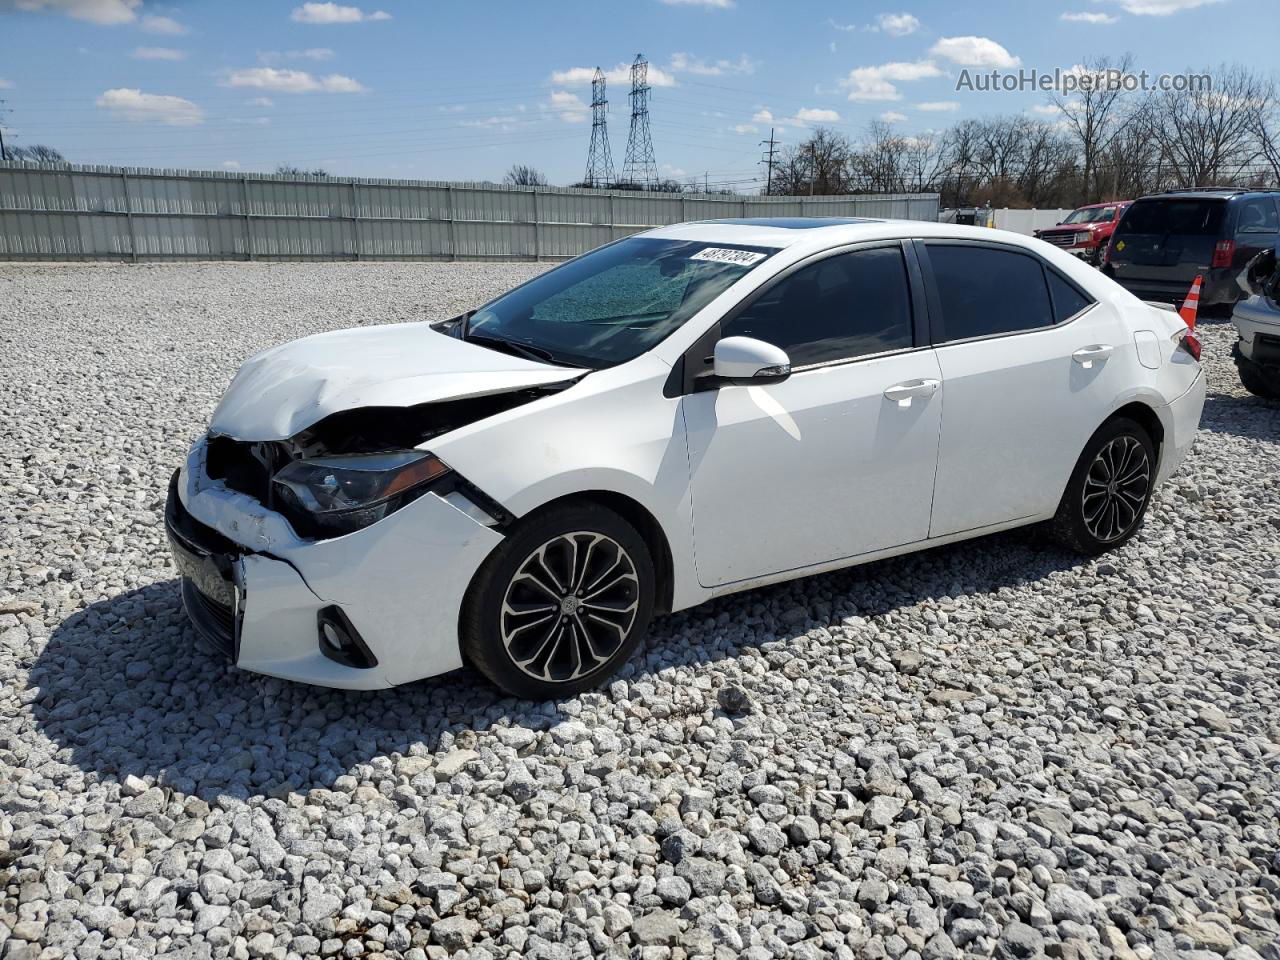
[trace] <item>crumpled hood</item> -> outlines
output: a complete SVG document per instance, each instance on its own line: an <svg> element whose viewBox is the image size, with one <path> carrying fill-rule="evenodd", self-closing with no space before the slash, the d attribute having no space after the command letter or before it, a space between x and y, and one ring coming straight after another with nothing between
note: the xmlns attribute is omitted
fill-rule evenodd
<svg viewBox="0 0 1280 960"><path fill-rule="evenodd" d="M247 441L283 440L335 413L363 407L403 407L432 402L479 396L563 381L580 375L582 371L508 355L441 334L424 322L363 327L315 335L263 351L249 358L240 368L212 416L209 432Z"/></svg>

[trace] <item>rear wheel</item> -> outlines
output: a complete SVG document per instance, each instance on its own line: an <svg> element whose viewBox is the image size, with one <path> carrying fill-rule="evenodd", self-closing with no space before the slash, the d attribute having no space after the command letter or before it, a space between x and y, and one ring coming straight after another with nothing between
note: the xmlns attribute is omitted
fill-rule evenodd
<svg viewBox="0 0 1280 960"><path fill-rule="evenodd" d="M460 627L463 654L504 692L530 699L547 699L571 695L593 687L615 672L637 647L649 623L656 593L654 564L644 540L631 525L607 508L590 503L555 507L519 523L481 568L467 595Z"/></svg>
<svg viewBox="0 0 1280 960"><path fill-rule="evenodd" d="M1090 438L1072 474L1052 524L1052 531L1059 542L1080 553L1094 555L1113 549L1128 541L1141 527L1153 488L1156 465L1155 449L1148 433L1141 425L1127 418L1117 418L1106 423Z"/></svg>

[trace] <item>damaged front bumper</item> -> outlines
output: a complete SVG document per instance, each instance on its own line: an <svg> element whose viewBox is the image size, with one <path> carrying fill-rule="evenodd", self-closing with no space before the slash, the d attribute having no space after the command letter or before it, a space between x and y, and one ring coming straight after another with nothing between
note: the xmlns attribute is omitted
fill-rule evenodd
<svg viewBox="0 0 1280 960"><path fill-rule="evenodd" d="M457 640L461 602L474 573L503 536L485 521L484 513L454 492L445 498L430 492L365 529L323 541L298 538L284 517L252 498L208 477L205 468L205 442L202 438L171 482L165 521L182 583L184 604L203 642L245 670L313 684L352 689L382 688L445 672L463 665ZM339 624L355 635L363 656L339 657L325 639L325 624Z"/></svg>

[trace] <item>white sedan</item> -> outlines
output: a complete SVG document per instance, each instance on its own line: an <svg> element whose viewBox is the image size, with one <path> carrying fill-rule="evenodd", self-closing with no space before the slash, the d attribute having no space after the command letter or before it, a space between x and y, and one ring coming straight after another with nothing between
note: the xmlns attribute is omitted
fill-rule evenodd
<svg viewBox="0 0 1280 960"><path fill-rule="evenodd" d="M1064 544L1089 555L1116 547L1137 533L1153 489L1181 463L1196 433L1205 391L1197 339L1172 313L1152 308L1070 255L1037 240L998 231L909 221L773 219L712 221L659 228L609 244L538 276L473 312L446 322L391 325L322 334L267 350L246 361L172 484L166 517L187 610L201 638L246 670L327 686L371 689L409 682L471 663L512 695L544 699L584 690L610 676L635 649L653 614L691 607L717 596L1046 520Z"/></svg>

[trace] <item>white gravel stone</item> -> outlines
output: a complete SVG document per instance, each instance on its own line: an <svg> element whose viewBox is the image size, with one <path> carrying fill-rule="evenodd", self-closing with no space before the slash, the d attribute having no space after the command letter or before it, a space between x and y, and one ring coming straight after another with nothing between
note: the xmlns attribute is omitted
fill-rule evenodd
<svg viewBox="0 0 1280 960"><path fill-rule="evenodd" d="M951 958L961 956L1126 960L1280 959L1280 538L1280 406L1245 396L1229 359L1230 327L1202 321L1209 389L1202 432L1186 465L1156 497L1141 536L1097 562L1066 555L1025 530L715 601L654 623L651 640L605 689L545 705L505 699L470 671L371 695L309 688L235 671L197 651L180 608L160 515L167 481L240 362L253 351L323 329L451 316L536 273L534 264L0 265L0 410L0 952L8 958L268 957L279 960L380 955L391 960L614 956Z"/></svg>

